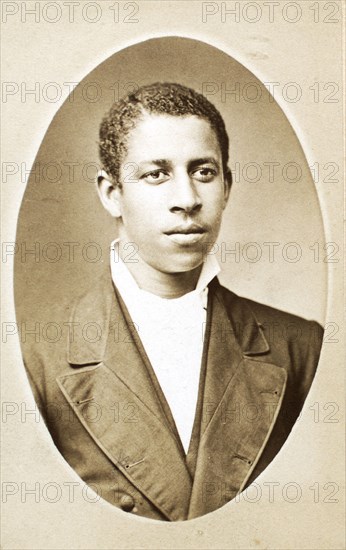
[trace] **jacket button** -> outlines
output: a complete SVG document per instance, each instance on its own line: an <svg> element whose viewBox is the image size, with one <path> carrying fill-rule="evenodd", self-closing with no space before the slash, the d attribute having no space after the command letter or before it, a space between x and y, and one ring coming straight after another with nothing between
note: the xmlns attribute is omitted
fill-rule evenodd
<svg viewBox="0 0 346 550"><path fill-rule="evenodd" d="M131 495L123 495L121 498L120 503L121 509L126 512L131 512L134 508L135 504L134 500Z"/></svg>

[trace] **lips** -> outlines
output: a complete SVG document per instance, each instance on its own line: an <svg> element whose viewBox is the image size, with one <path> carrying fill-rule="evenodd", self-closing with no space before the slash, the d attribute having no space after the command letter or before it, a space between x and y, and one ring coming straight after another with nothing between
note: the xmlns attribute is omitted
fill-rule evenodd
<svg viewBox="0 0 346 550"><path fill-rule="evenodd" d="M179 234L183 235L196 234L201 234L206 232L206 230L204 227L197 224L191 224L189 225L181 225L164 232L167 235L174 235Z"/></svg>
<svg viewBox="0 0 346 550"><path fill-rule="evenodd" d="M195 245L204 239L204 235L207 231L206 227L196 224L192 224L186 225L187 224L177 226L163 233L176 245L184 247L188 247L192 245Z"/></svg>

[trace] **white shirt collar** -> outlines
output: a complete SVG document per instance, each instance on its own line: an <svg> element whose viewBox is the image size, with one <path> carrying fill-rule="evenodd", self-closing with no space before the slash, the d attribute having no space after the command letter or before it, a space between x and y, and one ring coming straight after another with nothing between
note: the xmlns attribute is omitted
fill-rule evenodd
<svg viewBox="0 0 346 550"><path fill-rule="evenodd" d="M163 298L140 288L124 262L121 259L117 249L119 239L115 239L111 244L110 257L111 273L113 282L119 291L126 304L126 298L141 295L142 300L146 296L151 299L166 300L171 303L173 301L170 299ZM202 306L205 310L207 306L208 289L208 285L214 277L218 275L220 271L220 267L215 256L207 254L205 258L203 265L195 290L186 294L182 298L186 296L200 296ZM179 300L180 298L174 299Z"/></svg>

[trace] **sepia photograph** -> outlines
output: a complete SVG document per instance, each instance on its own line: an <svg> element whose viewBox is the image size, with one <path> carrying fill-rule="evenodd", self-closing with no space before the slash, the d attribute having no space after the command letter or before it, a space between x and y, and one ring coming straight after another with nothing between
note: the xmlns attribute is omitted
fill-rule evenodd
<svg viewBox="0 0 346 550"><path fill-rule="evenodd" d="M191 25L197 12L200 24L225 31L225 42L168 31L100 48L101 56L83 54L83 68L71 65L77 77L26 84L8 80L3 86L5 113L13 101L30 111L30 102L47 105L44 124L38 120L30 157L17 162L5 156L2 166L3 186L19 184L12 236L2 240L2 267L13 271L9 314L2 322L2 342L7 351L16 348L16 378L6 386L2 422L27 439L27 473L4 479L2 506L26 515L26 522L39 521L41 509L59 523L68 514L74 526L62 539L49 532L49 522L35 542L25 529L8 532L4 548L342 548L343 529L339 521L344 489L342 475L323 462L327 449L337 451L340 466L345 456L328 442L342 433L342 390L323 355L330 351L340 358L339 306L330 314L342 262L342 243L338 234L335 196L321 201L321 189L340 187L342 167L338 153L319 160L296 120L317 126L322 148L325 138L321 122L327 110L340 113L341 85L327 78L321 83L306 71L302 80L268 78L254 67L269 60L264 52L279 43L247 30L260 15L270 26L280 14L286 30L304 23L310 33L327 18L336 24L341 3L310 3L282 2L279 11L265 10L265 3L219 2L150 2L91 2L68 12L69 25L82 15L80 36L86 36L86 24L101 36L111 19L125 29L152 15L155 4L168 11L172 3ZM320 518L338 506L332 538L306 530L316 508ZM33 18L47 30L55 15L64 18L65 3L39 2ZM248 62L236 49L241 32L227 51L227 20L248 33ZM20 3L6 2L1 20L25 24L27 13ZM270 509L281 526L297 517L298 524L280 538L272 529ZM253 514L265 521L248 536L246 526ZM175 524L173 538L164 530L166 522ZM89 521L98 525L88 540ZM139 532L126 538L130 524ZM13 468L14 445L7 463ZM21 384L17 396L10 383ZM341 139L341 128L336 127L335 140ZM105 530L114 517L114 527L106 534ZM121 531L111 543L113 528ZM237 523L237 536L228 538ZM336 45L330 50L342 59ZM27 124L21 131L32 137Z"/></svg>

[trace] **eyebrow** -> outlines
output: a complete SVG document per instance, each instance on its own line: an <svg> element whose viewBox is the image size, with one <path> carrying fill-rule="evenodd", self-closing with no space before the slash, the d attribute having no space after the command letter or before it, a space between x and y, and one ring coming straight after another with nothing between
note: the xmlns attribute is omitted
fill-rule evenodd
<svg viewBox="0 0 346 550"><path fill-rule="evenodd" d="M212 164L216 167L219 168L219 162L213 157L201 157L203 158L196 159L189 162L189 167L190 169L205 164Z"/></svg>
<svg viewBox="0 0 346 550"><path fill-rule="evenodd" d="M198 166L205 164L212 164L217 167L221 166L220 165L218 161L213 157L201 157L203 158L194 159L188 162L188 169L192 169ZM172 164L173 163L169 160L165 159L152 159L152 160L141 163L139 164L154 164L160 167L166 168L170 168Z"/></svg>
<svg viewBox="0 0 346 550"><path fill-rule="evenodd" d="M139 164L154 164L161 167L170 167L172 162L166 159L152 159L154 160L144 161L141 163Z"/></svg>

